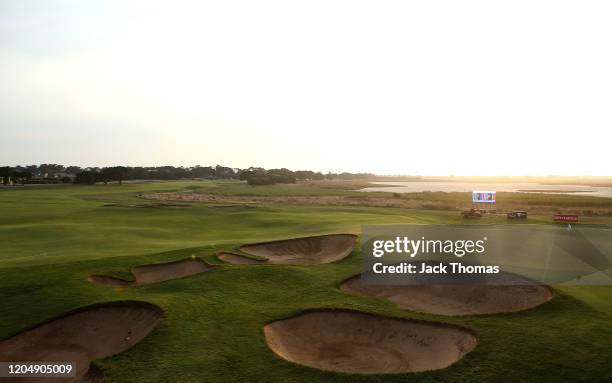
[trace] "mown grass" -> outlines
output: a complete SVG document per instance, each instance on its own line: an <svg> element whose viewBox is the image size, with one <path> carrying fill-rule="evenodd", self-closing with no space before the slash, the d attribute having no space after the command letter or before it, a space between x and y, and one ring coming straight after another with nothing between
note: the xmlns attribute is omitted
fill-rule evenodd
<svg viewBox="0 0 612 383"><path fill-rule="evenodd" d="M213 254L246 242L330 232L359 232L360 224L387 223L461 223L457 212L381 208L302 206L242 206L218 207L194 203L183 207L120 207L143 203L138 194L156 191L172 191L192 187L225 188L227 192L243 193L244 184L185 182L83 186L56 186L0 191L0 206L5 206L5 214L0 225L0 314L0 338L4 338L41 321L75 308L99 302L131 299L147 301L159 305L167 312L162 324L138 346L116 357L95 362L104 370L107 382L516 382L575 382L612 381L612 287L579 286L557 287L557 295L551 303L520 313L478 317L448 318L404 311L383 300L346 294L337 289L338 282L360 271L358 252L338 263L305 267L273 265L257 266L233 266L219 263ZM389 315L455 323L475 330L479 340L477 349L452 367L440 371L386 376L353 376L323 372L282 361L266 347L262 330L264 323L311 308L345 308ZM193 277L153 285L122 289L90 285L85 278L94 273L125 275L130 266L179 259L195 255L219 266L213 270ZM269 189L256 189L258 193L286 193L286 187ZM502 222L499 217L486 217L481 223ZM294 193L310 192L297 189L288 188ZM103 207L110 203L122 205L118 207Z"/></svg>

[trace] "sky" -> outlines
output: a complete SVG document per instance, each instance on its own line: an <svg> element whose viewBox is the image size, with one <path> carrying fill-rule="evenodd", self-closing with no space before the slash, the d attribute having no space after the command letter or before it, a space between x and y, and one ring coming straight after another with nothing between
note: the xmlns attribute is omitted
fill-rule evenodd
<svg viewBox="0 0 612 383"><path fill-rule="evenodd" d="M313 1L114 1L0 0L0 164L9 165L48 163L87 166L173 166L214 165L362 172L396 175L611 175L612 101L612 2L603 1L437 1Z"/></svg>

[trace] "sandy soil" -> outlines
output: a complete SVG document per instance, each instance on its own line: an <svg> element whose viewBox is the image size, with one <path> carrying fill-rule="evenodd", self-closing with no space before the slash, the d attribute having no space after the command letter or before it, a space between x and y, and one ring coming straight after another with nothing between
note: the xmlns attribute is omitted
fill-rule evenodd
<svg viewBox="0 0 612 383"><path fill-rule="evenodd" d="M88 278L89 282L94 284L98 284L115 287L124 287L134 285L142 285L162 282L168 280L177 279L204 272L209 270L213 267L198 258L189 258L187 259L165 263L145 265L134 267L130 270L134 277L134 281L128 281L118 278L101 275L93 275Z"/></svg>
<svg viewBox="0 0 612 383"><path fill-rule="evenodd" d="M90 361L115 355L132 347L139 342L157 326L163 315L162 309L152 304L136 301L127 301L123 302L114 302L90 306L54 319L0 342L0 361L21 361L60 362L73 361L77 363L77 376L72 378L26 378L4 379L1 381L22 383L29 382L99 382L102 378L102 373L96 369L90 370Z"/></svg>
<svg viewBox="0 0 612 383"><path fill-rule="evenodd" d="M549 301L553 298L553 292L550 287L534 283L526 284L530 280L511 273L504 273L505 285L414 285L396 286L364 285L360 283L360 275L356 276L342 283L340 287L343 291L355 294L360 294L387 299L402 308L415 311L433 314L453 316L491 314L520 311L535 307ZM513 286L512 279L516 280Z"/></svg>
<svg viewBox="0 0 612 383"><path fill-rule="evenodd" d="M350 234L333 234L329 235L306 237L244 245L240 247L241 251L247 254L263 257L268 259L268 263L275 264L291 264L306 265L328 263L340 260L347 256L352 252L357 236Z"/></svg>
<svg viewBox="0 0 612 383"><path fill-rule="evenodd" d="M263 327L268 346L278 355L288 361L323 370L357 374L380 374L414 372L432 370L444 368L456 362L476 347L477 340L469 331L455 326L412 320L397 319L352 311L312 311L289 319L273 322Z"/></svg>
<svg viewBox="0 0 612 383"><path fill-rule="evenodd" d="M218 252L217 257L221 260L233 264L264 264L268 263L267 261L259 260L254 259L237 254L229 252Z"/></svg>

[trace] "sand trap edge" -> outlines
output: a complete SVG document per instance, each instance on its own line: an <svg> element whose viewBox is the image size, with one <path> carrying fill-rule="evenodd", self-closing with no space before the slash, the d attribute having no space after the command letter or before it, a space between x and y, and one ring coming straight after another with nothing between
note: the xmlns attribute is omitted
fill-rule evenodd
<svg viewBox="0 0 612 383"><path fill-rule="evenodd" d="M350 281L361 277L361 273L359 273L342 280L335 285L336 288L343 293L350 295L386 301L392 304L398 309L426 315L435 315L443 317L457 317L480 316L489 316L519 313L529 310L535 309L552 301L555 297L557 295L555 290L552 286L545 284L538 284L536 285L549 291L550 298L536 305L523 308L517 310L503 311L492 313L479 313L457 314L446 314L427 312L429 311L415 310L404 307L400 304L386 297L366 294L359 292L343 288L344 284ZM522 278L527 279L526 277L516 274L514 274Z"/></svg>
<svg viewBox="0 0 612 383"><path fill-rule="evenodd" d="M400 317L366 311L344 308L333 308L309 308L275 319L264 322L264 327L275 322L287 320L296 318L305 314L314 313L323 313L327 312L332 313L343 313L368 315L374 317L383 317L389 319L397 320L441 327L445 328L456 329L468 332L472 336L476 337L477 333L470 328L446 322L408 317Z"/></svg>
<svg viewBox="0 0 612 383"><path fill-rule="evenodd" d="M477 334L473 329L459 325L443 322L412 318L391 316L386 314L382 314L343 308L309 308L283 317L271 320L265 322L261 330L266 345L269 351L278 358L288 363L294 364L304 368L312 369L320 372L352 376L381 376L415 374L426 372L443 370L451 367L457 363L461 362L466 355L472 352L478 347L479 341ZM266 332L266 327L272 324L297 318L310 313L344 313L362 315L387 319L408 323L417 324L459 331L464 333L472 337L475 343L473 347L462 355L458 360L445 367L439 369L410 372L376 373L353 373L328 370L310 366L287 359L276 352L270 345Z"/></svg>
<svg viewBox="0 0 612 383"><path fill-rule="evenodd" d="M260 242L243 244L244 245L239 246L237 250L242 253L257 257L261 257L267 259L270 264L290 265L301 266L309 266L323 264L329 264L339 262L350 256L354 249L359 237L358 235L350 233L334 233L328 234L306 236ZM256 254L244 248L255 247L264 247L267 245L277 245L287 243L291 243L296 241L300 241L330 237L341 237L351 237L352 241L350 251L346 252L343 256L327 261L315 262L293 262L285 260L286 261L277 261L277 258L283 256L275 255L270 255Z"/></svg>
<svg viewBox="0 0 612 383"><path fill-rule="evenodd" d="M102 370L93 363L97 359L105 359L110 358L127 351L135 346L147 337L159 324L165 316L165 312L161 307L149 302L137 300L120 300L116 301L106 301L79 307L22 328L16 332L0 340L1 343L9 341L36 330L79 314L100 309L116 309L127 308L131 309L138 308L149 310L156 315L156 322L150 329L138 342L127 348L103 357L94 359L90 353L92 350L85 348L78 348L88 362L87 369L84 375L68 378L70 382L81 383L98 383L104 381L104 374ZM18 381L48 381L44 378L36 378L25 377L21 378L14 378ZM67 381L58 378L49 380ZM52 348L58 346L52 344ZM45 345L40 346L45 348Z"/></svg>
<svg viewBox="0 0 612 383"><path fill-rule="evenodd" d="M216 258L225 263L233 265L263 265L268 264L268 260L262 257L256 257L251 255L247 255L236 252L228 251L221 251L215 254ZM239 259L244 259L244 262L237 261L233 263L230 259L235 257Z"/></svg>
<svg viewBox="0 0 612 383"><path fill-rule="evenodd" d="M188 257L181 259L167 262L146 264L130 267L129 270L133 277L131 281L120 278L98 274L92 274L87 279L91 284L112 287L122 287L139 286L160 283L171 280L181 279L200 274L207 271L212 270L215 266L198 257ZM202 263L205 269L199 272L157 282L145 283L139 283L134 273L134 269L141 269L167 266L179 264L188 261L198 261Z"/></svg>
<svg viewBox="0 0 612 383"><path fill-rule="evenodd" d="M133 270L138 269L148 268L159 267L174 265L182 263L188 261L196 261L202 263L208 270L214 268L214 266L208 263L200 257L188 257L180 259L166 262L144 264L130 267L130 271L133 275Z"/></svg>
<svg viewBox="0 0 612 383"><path fill-rule="evenodd" d="M118 300L116 301L110 301L100 302L76 308L34 324L20 329L17 333L14 333L4 338L0 339L0 342L11 338L23 333L69 316L94 309L108 307L127 307L140 306L157 312L161 318L165 317L165 312L161 307L149 302L137 300Z"/></svg>
<svg viewBox="0 0 612 383"><path fill-rule="evenodd" d="M243 247L247 246L264 245L288 242L305 239L325 237L342 236L352 236L357 240L359 236L355 234L349 233L335 233L333 234L311 235L312 236L295 237L284 239L276 240L272 240L261 242L249 243L239 246L239 251Z"/></svg>

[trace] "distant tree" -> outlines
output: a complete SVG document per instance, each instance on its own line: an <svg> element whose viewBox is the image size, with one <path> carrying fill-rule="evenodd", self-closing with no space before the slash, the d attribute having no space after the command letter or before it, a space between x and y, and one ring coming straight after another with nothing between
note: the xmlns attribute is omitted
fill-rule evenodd
<svg viewBox="0 0 612 383"><path fill-rule="evenodd" d="M29 165L25 167L27 172L29 172L34 176L40 175L39 166L37 165Z"/></svg>
<svg viewBox="0 0 612 383"><path fill-rule="evenodd" d="M14 179L22 184L24 184L24 183L32 178L32 174L30 172L23 170L14 170L11 175Z"/></svg>
<svg viewBox="0 0 612 383"><path fill-rule="evenodd" d="M52 177L57 173L64 172L65 169L64 166L57 164L41 164L39 167L39 171L41 176L44 177Z"/></svg>
<svg viewBox="0 0 612 383"><path fill-rule="evenodd" d="M324 180L325 178L325 176L320 172L316 172L313 177L313 180Z"/></svg>
<svg viewBox="0 0 612 383"><path fill-rule="evenodd" d="M293 172L285 168L279 169L271 169L267 171L267 176L275 183L295 183L296 179Z"/></svg>
<svg viewBox="0 0 612 383"><path fill-rule="evenodd" d="M234 178L236 174L232 168L220 166L221 165L217 165L215 168L215 178L218 179L230 179Z"/></svg>
<svg viewBox="0 0 612 383"><path fill-rule="evenodd" d="M307 170L300 170L302 171L297 171L293 172L296 179L301 180L321 180L325 179L325 177L322 173L318 172L315 172Z"/></svg>
<svg viewBox="0 0 612 383"><path fill-rule="evenodd" d="M191 172L183 167L164 166L162 167L158 167L153 169L151 173L151 177L156 179L167 180L173 180L185 178L191 178Z"/></svg>
<svg viewBox="0 0 612 383"><path fill-rule="evenodd" d="M294 174L295 178L301 180L310 180L314 179L315 175L316 174L312 171L305 170L301 170L299 171L295 171Z"/></svg>
<svg viewBox="0 0 612 383"><path fill-rule="evenodd" d="M198 165L191 169L192 176L198 178L202 178L211 179L215 177L215 169L209 166L203 167L202 167Z"/></svg>
<svg viewBox="0 0 612 383"><path fill-rule="evenodd" d="M252 175L245 180L247 180L247 184L252 186L267 185L274 185L275 183L273 179L271 177L258 175Z"/></svg>
<svg viewBox="0 0 612 383"><path fill-rule="evenodd" d="M176 167L174 168L173 168L171 173L173 177L171 178L174 179L180 179L193 178L193 176L191 170L183 167Z"/></svg>
<svg viewBox="0 0 612 383"><path fill-rule="evenodd" d="M166 168L165 167L163 168L156 168L152 174L155 174L154 178L156 179L163 180L171 180L172 178L172 172Z"/></svg>
<svg viewBox="0 0 612 383"><path fill-rule="evenodd" d="M149 173L147 169L143 167L135 167L131 169L131 179L140 180L144 180L149 178Z"/></svg>
<svg viewBox="0 0 612 383"><path fill-rule="evenodd" d="M262 168L250 168L240 173L240 179L246 180L249 185L272 185L278 183L295 183L296 179L293 172L285 168L279 169L274 169L266 170Z"/></svg>
<svg viewBox="0 0 612 383"><path fill-rule="evenodd" d="M258 177L265 177L267 174L265 169L260 167L248 167L250 168L241 171L238 177L241 180L247 180L247 182L249 178Z"/></svg>
<svg viewBox="0 0 612 383"><path fill-rule="evenodd" d="M359 179L375 177L375 175L371 173L353 173L343 172L343 173L336 175L336 177L342 179L346 180L353 179Z"/></svg>
<svg viewBox="0 0 612 383"><path fill-rule="evenodd" d="M81 167L77 166L69 166L65 168L66 173L73 174L75 175L79 173L83 170Z"/></svg>
<svg viewBox="0 0 612 383"><path fill-rule="evenodd" d="M107 167L102 169L95 167L81 168L77 166L64 167L58 164L43 164L39 165L17 166L15 168L5 167L0 168L0 182L6 184L12 179L24 181L35 177L53 177L60 173L65 172L77 175L74 183L88 183L116 181L122 184L123 180L138 179L149 179L172 180L191 178L222 179L238 179L243 180L252 185L267 185L279 183L294 183L298 180L318 180L339 178L344 179L353 179L373 177L373 174L365 173L346 173L335 174L330 172L325 175L321 173L308 170L292 171L286 168L266 169L259 167L250 167L246 169L238 169L217 165L213 167L207 166L203 167L198 165L190 168L169 166L153 167L129 167L121 166ZM37 182L58 182L57 178L50 180L37 180Z"/></svg>
<svg viewBox="0 0 612 383"><path fill-rule="evenodd" d="M76 175L74 182L74 183L83 184L94 184L98 181L100 174L99 172L95 171L88 170L84 170Z"/></svg>
<svg viewBox="0 0 612 383"><path fill-rule="evenodd" d="M106 184L110 180L118 181L120 186L124 180L128 179L130 172L130 168L122 166L111 167L103 168L101 173L101 177L102 181Z"/></svg>
<svg viewBox="0 0 612 383"><path fill-rule="evenodd" d="M2 167L0 167L0 177L2 180L3 185L7 185L9 183L11 175L13 174L13 168L6 166Z"/></svg>

